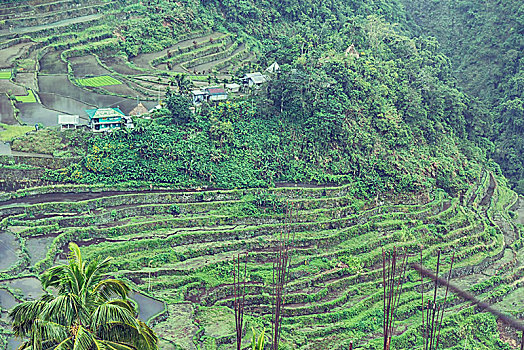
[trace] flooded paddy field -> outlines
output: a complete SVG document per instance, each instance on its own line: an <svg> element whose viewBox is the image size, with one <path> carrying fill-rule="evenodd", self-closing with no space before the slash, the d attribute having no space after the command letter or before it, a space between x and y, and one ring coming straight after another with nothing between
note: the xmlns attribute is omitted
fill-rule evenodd
<svg viewBox="0 0 524 350"><path fill-rule="evenodd" d="M46 108L38 103L17 103L16 106L20 111L19 118L23 123L30 125L34 125L40 123L45 126L50 126L57 125L57 115L59 114L57 111Z"/></svg>
<svg viewBox="0 0 524 350"><path fill-rule="evenodd" d="M38 262L45 258L48 250L55 237L53 236L48 236L46 237L39 237L26 239L26 248L28 252L30 259L30 266L34 266Z"/></svg>
<svg viewBox="0 0 524 350"><path fill-rule="evenodd" d="M118 96L105 95L80 88L72 84L68 79L66 75L43 75L39 77L39 87L41 92L46 93L54 93L62 96L69 97L89 105L95 106L99 108L106 107L120 107L124 113L127 113L136 107L136 98L125 98ZM156 102L147 101L143 103L147 108L151 108L155 106Z"/></svg>
<svg viewBox="0 0 524 350"><path fill-rule="evenodd" d="M0 271L7 270L17 262L18 258L18 252L16 251L20 249L18 240L13 234L7 231L2 230L0 233Z"/></svg>
<svg viewBox="0 0 524 350"><path fill-rule="evenodd" d="M0 122L5 124L14 125L18 124L18 123L14 117L14 113L12 105L8 98L5 94L0 94Z"/></svg>
<svg viewBox="0 0 524 350"><path fill-rule="evenodd" d="M54 110L63 114L79 115L81 118L85 116L85 110L95 108L95 106L81 102L69 97L65 97L57 94L49 93L43 93L42 91L39 95L43 105L49 109Z"/></svg>
<svg viewBox="0 0 524 350"><path fill-rule="evenodd" d="M67 64L61 60L61 55L62 51L50 51L44 55L40 60L39 65L40 63L40 73L45 74L67 74Z"/></svg>

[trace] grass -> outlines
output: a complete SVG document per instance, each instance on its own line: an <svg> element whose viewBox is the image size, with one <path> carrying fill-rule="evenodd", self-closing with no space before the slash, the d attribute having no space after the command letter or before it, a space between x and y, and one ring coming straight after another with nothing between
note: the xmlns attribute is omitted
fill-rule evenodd
<svg viewBox="0 0 524 350"><path fill-rule="evenodd" d="M8 125L1 123L0 124L0 140L3 141L11 141L14 139L24 135L28 132L34 129L34 127L32 126L9 125Z"/></svg>
<svg viewBox="0 0 524 350"><path fill-rule="evenodd" d="M11 71L0 71L0 79L6 79L6 80L10 79L12 75Z"/></svg>
<svg viewBox="0 0 524 350"><path fill-rule="evenodd" d="M110 76L101 76L97 77L80 79L77 79L78 84L89 87L98 87L123 84L120 81Z"/></svg>
<svg viewBox="0 0 524 350"><path fill-rule="evenodd" d="M28 95L24 96L15 96L15 98L17 102L26 103L33 103L37 102L36 99L36 98L32 90L28 90Z"/></svg>

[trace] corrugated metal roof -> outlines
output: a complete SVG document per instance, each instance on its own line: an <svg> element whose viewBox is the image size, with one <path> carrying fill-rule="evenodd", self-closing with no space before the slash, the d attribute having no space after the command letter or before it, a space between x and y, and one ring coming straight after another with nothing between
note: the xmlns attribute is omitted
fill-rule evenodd
<svg viewBox="0 0 524 350"><path fill-rule="evenodd" d="M75 125L79 124L79 116L77 115L58 115L58 124L62 125L69 124L75 124Z"/></svg>
<svg viewBox="0 0 524 350"><path fill-rule="evenodd" d="M225 90L222 88L207 88L206 91L211 95L216 95L227 94Z"/></svg>
<svg viewBox="0 0 524 350"><path fill-rule="evenodd" d="M91 109L85 110L91 120L97 113L104 115L101 117L116 116L125 116L125 114L118 108L102 108L98 109Z"/></svg>

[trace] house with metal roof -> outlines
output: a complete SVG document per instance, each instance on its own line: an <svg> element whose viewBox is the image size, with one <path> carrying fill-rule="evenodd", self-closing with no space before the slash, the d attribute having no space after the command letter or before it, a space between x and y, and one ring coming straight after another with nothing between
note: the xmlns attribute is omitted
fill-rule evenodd
<svg viewBox="0 0 524 350"><path fill-rule="evenodd" d="M219 102L224 101L228 99L228 93L223 88L217 87L207 87L200 90L196 90L192 91L192 101L194 106L200 106L204 102Z"/></svg>
<svg viewBox="0 0 524 350"><path fill-rule="evenodd" d="M93 132L100 132L109 131L122 128L123 127L133 128L133 123L131 117L126 116L119 108L101 108L99 109L90 109L85 111L89 117L89 126Z"/></svg>
<svg viewBox="0 0 524 350"><path fill-rule="evenodd" d="M207 98L209 102L218 102L227 100L228 96L228 94L223 88L217 87L206 87L203 91L207 93Z"/></svg>
<svg viewBox="0 0 524 350"><path fill-rule="evenodd" d="M245 87L253 87L258 88L264 83L267 81L267 77L259 72L253 72L255 73L251 73L245 74L245 75L242 79L243 83Z"/></svg>

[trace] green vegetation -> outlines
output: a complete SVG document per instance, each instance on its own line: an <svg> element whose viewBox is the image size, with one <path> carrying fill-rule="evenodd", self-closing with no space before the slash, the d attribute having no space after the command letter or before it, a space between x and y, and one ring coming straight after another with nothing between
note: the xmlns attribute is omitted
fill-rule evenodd
<svg viewBox="0 0 524 350"><path fill-rule="evenodd" d="M34 182L54 185L0 194L0 200L14 200L0 207L0 228L16 240L18 261L0 274L1 292L26 301L24 293L11 286L14 281L37 276L66 255L69 242L78 242L84 257L117 256L108 273L136 288L144 299L154 297L167 304L148 318L149 326L157 332L161 349L231 350L236 336L233 318L233 258L248 252L244 347L255 348L262 329L270 329L273 264L277 242L282 233L292 232L294 244L286 290L281 349L349 349L381 349L383 308L381 283L382 249L404 248L411 254L410 261L434 268L439 250L446 268L455 254L453 283L509 313L522 314L522 227L512 223L519 200L502 175L497 159L516 190L523 191L522 172L522 6L514 1L475 4L461 0L447 2L338 0L241 1L223 0L83 3L78 6L68 0L64 3L14 4L6 9L5 24L24 29L48 15L69 18L93 14L89 21L27 33L36 45L7 33L11 45L32 46L15 60L13 68L23 69L17 85L31 84L36 60L45 68L34 75L39 79L58 74L84 87L119 86L83 91L106 102L111 94L143 101L163 99L162 107L150 114L151 119L135 118L135 127L103 135L77 131L60 133L48 129L13 140L13 150L80 156L76 158L26 161L32 165L7 163L0 184L22 186L20 177L31 177ZM448 296L439 349L509 349L506 333L491 315L481 314L457 298ZM399 320L391 349L419 349L423 346L419 275L409 270L397 312ZM282 67L260 88L247 89L220 104L204 104L191 112L190 89L239 81L246 72L263 71L275 61ZM0 349L11 332L5 320L0 319ZM11 140L22 130L6 126L0 137ZM437 304L443 304L443 291L438 291ZM86 105L99 102L75 97ZM134 319L135 308L123 303ZM17 11L27 15L7 18ZM266 345L273 341L268 331Z"/></svg>
<svg viewBox="0 0 524 350"><path fill-rule="evenodd" d="M11 148L16 151L47 154L51 154L65 150L68 145L68 141L59 131L50 129L40 129L37 131L32 133L21 135L18 137L12 139L12 144ZM34 127L25 127L33 130L34 130Z"/></svg>
<svg viewBox="0 0 524 350"><path fill-rule="evenodd" d="M66 251L68 242L78 242L86 260L101 256L119 256L112 263L109 273L117 279L129 281L140 291L166 302L169 317L159 316L151 321L163 345L171 344L186 349L193 344L205 349L230 349L234 342L235 326L232 310L233 288L233 257L248 251L245 330L257 329L257 339L261 329L270 329L272 264L275 246L282 232L292 231L295 238L290 267L290 281L286 289L282 344L290 349L325 348L344 349L352 341L356 349L381 349L382 306L381 265L382 248L404 247L413 255L409 262L418 262L422 245L424 266L435 268L437 251L441 250L444 271L449 265L451 256L455 253L454 269L459 274L451 280L485 301L494 302L523 290L520 284L511 282L521 278L521 270L505 258L505 250L517 237L504 227L511 224L504 213L512 204L508 199L510 192L500 183L501 192L495 191L490 198L488 174L479 177L472 191L462 197L451 197L440 191L431 192L429 200L424 193L400 197L390 196L363 200L356 197L355 185L335 187L224 190L195 192L149 191L99 193L100 187L68 186L17 192L20 200L0 208L7 231L15 230L26 243L52 234L52 239L42 258L27 267L36 273L52 266L55 256ZM441 339L443 349L465 348L508 349L500 339L494 317L475 313L475 309L453 297L444 318ZM410 270L398 310L398 329L403 335L393 337L394 350L421 347L419 275ZM243 340L244 347L250 345L254 333L247 331ZM41 195L39 203L25 204L33 193ZM469 272L481 270L495 278ZM22 254L32 256L36 252L30 249ZM443 291L439 291L437 299L443 299Z"/></svg>
<svg viewBox="0 0 524 350"><path fill-rule="evenodd" d="M32 90L28 90L28 94L25 96L14 96L14 97L17 102L26 103L36 103L37 101L35 96Z"/></svg>
<svg viewBox="0 0 524 350"><path fill-rule="evenodd" d="M432 1L417 0L404 1L407 11L414 18L410 25L416 35L431 35L437 39L443 53L450 57L452 71L462 89L478 101L472 101L477 105L476 116L479 122L469 125L473 132L494 142L484 142L484 145L498 162L516 190L524 194L524 161L521 155L524 150L523 125L524 106L522 98L524 93L524 67L522 63L524 48L522 38L524 26L524 10L520 1L509 1L486 3L458 0L440 2Z"/></svg>
<svg viewBox="0 0 524 350"><path fill-rule="evenodd" d="M0 71L0 79L10 79L12 75L11 71Z"/></svg>
<svg viewBox="0 0 524 350"><path fill-rule="evenodd" d="M84 261L77 245L70 243L71 256L69 264L52 267L42 275L42 285L46 293L37 300L24 302L16 306L10 311L9 316L13 322L13 331L18 338L29 338L22 347L26 348L49 349L73 349L86 350L96 348L132 349L157 350L157 336L147 325L136 318L136 312L132 303L127 299L130 289L126 283L116 279L104 278L103 271L110 266L111 259ZM49 293L47 288L53 288L57 290L56 294Z"/></svg>
<svg viewBox="0 0 524 350"><path fill-rule="evenodd" d="M80 79L76 79L77 83L83 86L92 87L98 87L123 84L121 82L114 78L110 76L101 76L97 77L88 78Z"/></svg>
<svg viewBox="0 0 524 350"><path fill-rule="evenodd" d="M0 123L0 140L5 141L12 141L15 139L24 135L30 131L34 130L33 126L8 125L7 124Z"/></svg>

